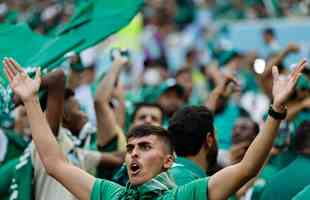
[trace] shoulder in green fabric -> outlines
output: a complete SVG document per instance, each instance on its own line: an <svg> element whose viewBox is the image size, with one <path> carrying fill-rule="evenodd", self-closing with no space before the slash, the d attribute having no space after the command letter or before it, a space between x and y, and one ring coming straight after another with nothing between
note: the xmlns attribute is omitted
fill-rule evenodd
<svg viewBox="0 0 310 200"><path fill-rule="evenodd" d="M206 177L206 174L203 169L202 169L196 164L190 160L182 157L177 157L176 162L169 171L169 173L174 180L178 186L183 185L184 185L191 182L192 181L197 179Z"/></svg>
<svg viewBox="0 0 310 200"><path fill-rule="evenodd" d="M296 195L292 200L305 200L310 199L310 185L308 186L303 190Z"/></svg>
<svg viewBox="0 0 310 200"><path fill-rule="evenodd" d="M309 171L310 165L310 156L302 156L300 155L289 165L274 176L269 180L264 191L262 195L261 200L267 200L271 199L276 200L290 200L299 192L310 183L310 175Z"/></svg>
<svg viewBox="0 0 310 200"><path fill-rule="evenodd" d="M173 185L169 180L167 173L162 173L156 177L148 182L139 187L129 186L124 187L119 185L115 183L104 180L97 179L93 187L91 195L91 200L101 200L105 199L118 200L192 200L207 200L207 191L208 179L206 178L197 180L183 186L175 187Z"/></svg>

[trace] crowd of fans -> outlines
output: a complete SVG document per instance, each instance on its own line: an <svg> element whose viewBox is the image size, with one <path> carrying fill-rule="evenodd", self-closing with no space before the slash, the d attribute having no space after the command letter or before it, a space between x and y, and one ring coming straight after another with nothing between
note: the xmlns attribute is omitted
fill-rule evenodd
<svg viewBox="0 0 310 200"><path fill-rule="evenodd" d="M146 132L151 131L160 137L168 131L172 154L176 155L175 167L169 170L177 186L208 176L211 177L222 170L250 160L245 158L248 150L253 152L252 142L272 127L265 127L269 106L275 102L275 78L273 66L277 66L280 73L279 80L289 80L291 72L303 64L287 66L284 60L290 55L300 52L300 46L290 41L284 46L279 44L277 37L282 34L271 27L266 27L261 30L261 36L265 46L264 56L256 52L245 52L234 48L227 36L231 24L241 20L256 20L276 18L304 18L310 15L310 1L284 0L248 0L244 1L206 0L147 0L142 10L127 27L104 42L79 54L73 53L66 55L68 59L56 70L42 78L40 89L48 92L40 101L50 127L67 159L73 164L97 177L113 181L125 186L128 180L133 179L136 165L125 165L125 153L135 151L126 143L141 137L149 136ZM287 113L279 128L271 149L262 169L239 187L229 199L306 199L310 192L310 123L310 68L307 64L287 101ZM0 199L73 199L73 195L55 180L59 180L57 169L44 169L49 161L40 158L42 148L32 142L32 135L35 130L30 124L29 108L21 103L23 99L15 97L16 108L10 115L12 122L8 124L1 121L0 138ZM77 7L88 0L23 0L11 0L0 4L0 23L26 23L38 33L51 36L71 17ZM7 62L13 66L13 60ZM165 129L155 129L159 126Z"/></svg>

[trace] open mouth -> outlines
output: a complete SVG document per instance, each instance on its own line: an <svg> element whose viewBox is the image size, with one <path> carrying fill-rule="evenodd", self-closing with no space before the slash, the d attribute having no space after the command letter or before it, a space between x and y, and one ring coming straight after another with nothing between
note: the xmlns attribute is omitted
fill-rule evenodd
<svg viewBox="0 0 310 200"><path fill-rule="evenodd" d="M135 176L139 174L141 170L141 168L139 164L135 162L131 163L130 167L131 175Z"/></svg>

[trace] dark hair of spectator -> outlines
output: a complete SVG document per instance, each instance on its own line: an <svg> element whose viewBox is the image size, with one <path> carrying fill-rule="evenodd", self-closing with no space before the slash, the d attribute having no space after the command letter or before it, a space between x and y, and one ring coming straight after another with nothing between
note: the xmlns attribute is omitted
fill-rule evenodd
<svg viewBox="0 0 310 200"><path fill-rule="evenodd" d="M162 142L164 142L165 146L166 146L169 153L172 154L174 153L174 149L167 130L159 126L155 126L146 124L144 125L135 126L128 131L127 137L127 141L131 138L139 138L153 135L159 137Z"/></svg>
<svg viewBox="0 0 310 200"><path fill-rule="evenodd" d="M193 156L197 155L205 142L207 134L214 132L213 121L213 116L212 112L203 106L189 106L181 109L176 112L171 119L168 130L177 155L185 157L186 156Z"/></svg>

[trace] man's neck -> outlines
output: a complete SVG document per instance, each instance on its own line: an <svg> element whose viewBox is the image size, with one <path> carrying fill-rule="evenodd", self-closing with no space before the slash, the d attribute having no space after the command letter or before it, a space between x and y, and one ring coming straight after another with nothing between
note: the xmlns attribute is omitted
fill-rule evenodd
<svg viewBox="0 0 310 200"><path fill-rule="evenodd" d="M188 159L194 162L195 163L206 172L207 172L208 168L208 164L206 158L206 153L204 149L201 149L199 153L198 154L194 156L190 156L186 157Z"/></svg>

